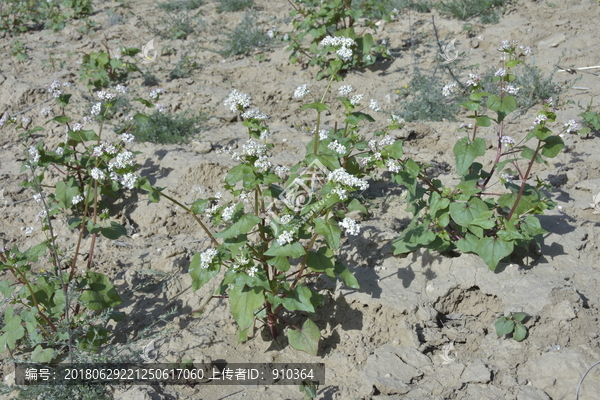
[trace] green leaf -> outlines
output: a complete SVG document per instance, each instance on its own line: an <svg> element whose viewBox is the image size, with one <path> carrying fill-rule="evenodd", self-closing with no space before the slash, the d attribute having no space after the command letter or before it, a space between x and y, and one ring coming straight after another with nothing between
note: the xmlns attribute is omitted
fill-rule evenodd
<svg viewBox="0 0 600 400"><path fill-rule="evenodd" d="M476 252L477 246L479 242L479 238L471 233L467 233L464 238L457 241L456 245L459 250L464 253L472 253Z"/></svg>
<svg viewBox="0 0 600 400"><path fill-rule="evenodd" d="M468 202L455 202L451 203L449 207L450 215L454 221L458 224L462 226L467 226L477 217L484 212L488 211L488 207L480 198L476 197L472 197Z"/></svg>
<svg viewBox="0 0 600 400"><path fill-rule="evenodd" d="M255 226L261 222L261 218L254 215L249 214L245 214L237 221L225 230L215 234L214 235L215 238L231 238L238 235L247 233L251 231Z"/></svg>
<svg viewBox="0 0 600 400"><path fill-rule="evenodd" d="M287 272L289 270L290 266L289 260L287 256L277 256L273 258L268 260L267 262L270 266L271 265L275 266L276 269L283 272Z"/></svg>
<svg viewBox="0 0 600 400"><path fill-rule="evenodd" d="M110 222L111 227L105 227L100 230L100 233L105 237L112 240L116 240L118 239L122 236L127 236L127 231L125 227L113 221Z"/></svg>
<svg viewBox="0 0 600 400"><path fill-rule="evenodd" d="M359 290L360 286L356 278L344 263L336 262L335 265L335 271L334 269L335 274L339 276L342 280L345 285L351 288Z"/></svg>
<svg viewBox="0 0 600 400"><path fill-rule="evenodd" d="M504 316L502 316L496 321L495 326L496 332L498 337L502 337L503 336L511 333L514 329L514 321L510 319L508 319Z"/></svg>
<svg viewBox="0 0 600 400"><path fill-rule="evenodd" d="M24 254L30 262L34 262L38 261L39 257L40 257L45 254L47 248L47 244L46 242L42 242L30 248L24 252Z"/></svg>
<svg viewBox="0 0 600 400"><path fill-rule="evenodd" d="M42 349L41 345L37 345L33 352L31 356L31 361L38 363L48 363L52 361L54 354L55 350L51 348Z"/></svg>
<svg viewBox="0 0 600 400"><path fill-rule="evenodd" d="M310 109L314 109L318 111L316 112L321 112L325 111L329 109L329 107L327 104L319 102L315 102L313 103L307 104L301 107L301 110Z"/></svg>
<svg viewBox="0 0 600 400"><path fill-rule="evenodd" d="M239 181L254 180L255 176L254 171L249 165L245 164L239 164L230 169L224 181L226 184L233 185Z"/></svg>
<svg viewBox="0 0 600 400"><path fill-rule="evenodd" d="M319 248L317 252L311 251L307 254L307 261L306 263L309 268L310 269L317 272L325 272L329 277L334 277L334 253L326 246Z"/></svg>
<svg viewBox="0 0 600 400"><path fill-rule="evenodd" d="M544 140L545 144L543 145L541 150L541 154L549 158L554 158L565 146L563 140L558 136L551 136Z"/></svg>
<svg viewBox="0 0 600 400"><path fill-rule="evenodd" d="M338 225L333 218L328 221L318 218L320 219L315 219L315 232L324 236L327 242L332 249L337 250L340 244L341 230Z"/></svg>
<svg viewBox="0 0 600 400"><path fill-rule="evenodd" d="M99 140L99 138L96 133L92 130L83 130L75 131L69 130L68 133L69 138L72 139L76 140L77 142L90 141L95 141Z"/></svg>
<svg viewBox="0 0 600 400"><path fill-rule="evenodd" d="M486 96L490 96L491 94L487 92L478 92L476 93L472 93L469 97L469 99L476 101L481 99L481 98Z"/></svg>
<svg viewBox="0 0 600 400"><path fill-rule="evenodd" d="M512 254L514 247L514 242L506 242L498 238L486 237L481 239L480 239L476 253L480 256L492 271L495 270L500 260Z"/></svg>
<svg viewBox="0 0 600 400"><path fill-rule="evenodd" d="M415 226L410 226L404 230L399 238L395 239L392 243L392 247L394 250L394 255L413 252L421 247L426 246L435 240L435 233L431 231L426 224L415 222Z"/></svg>
<svg viewBox="0 0 600 400"><path fill-rule="evenodd" d="M298 242L293 242L295 243L290 243L282 246L276 243L269 248L264 254L270 256L284 256L293 258L297 258L304 255L306 251L302 245Z"/></svg>
<svg viewBox="0 0 600 400"><path fill-rule="evenodd" d="M495 95L490 95L488 98L486 103L489 108L497 112L497 113L508 114L517 109L517 105L516 101L514 97L510 95L506 95L502 97Z"/></svg>
<svg viewBox="0 0 600 400"><path fill-rule="evenodd" d="M517 341L521 341L525 339L527 335L527 329L522 323L518 322L519 323L516 323L514 328L513 339Z"/></svg>
<svg viewBox="0 0 600 400"><path fill-rule="evenodd" d="M368 215L368 213L367 208L363 205L361 204L359 200L355 198L356 199L352 199L348 205L347 208L349 212L356 211L360 211L365 214L363 215Z"/></svg>
<svg viewBox="0 0 600 400"><path fill-rule="evenodd" d="M290 311L304 311L312 313L315 313L315 309L311 298L318 297L318 294L313 292L305 286L299 285L294 288L293 296L288 296L282 299L282 303L285 308Z"/></svg>
<svg viewBox="0 0 600 400"><path fill-rule="evenodd" d="M467 173L470 166L476 158L485 154L486 146L485 140L481 138L477 138L471 142L468 137L464 137L457 142L453 150L455 155L457 171L461 176Z"/></svg>
<svg viewBox="0 0 600 400"><path fill-rule="evenodd" d="M485 116L478 116L475 118L476 122L476 125L482 127L487 127L491 126L491 118L487 116L483 115Z"/></svg>
<svg viewBox="0 0 600 400"><path fill-rule="evenodd" d="M133 117L134 121L139 124L141 125L152 122L151 121L151 119L147 115L139 113L136 113Z"/></svg>
<svg viewBox="0 0 600 400"><path fill-rule="evenodd" d="M210 267L206 268L200 268L200 255L197 251L193 257L190 263L188 270L190 275L192 279L192 290L195 291L199 289L203 286L215 276L219 273L220 269L220 264L217 264L215 268Z"/></svg>
<svg viewBox="0 0 600 400"><path fill-rule="evenodd" d="M352 112L345 118L344 122L350 125L358 125L362 120L366 120L370 122L374 122L375 120L368 114L361 112Z"/></svg>
<svg viewBox="0 0 600 400"><path fill-rule="evenodd" d="M318 344L320 337L320 332L313 320L307 319L304 323L301 329L289 329L287 333L289 343L294 349L306 352L307 353L316 356L318 352Z"/></svg>
<svg viewBox="0 0 600 400"><path fill-rule="evenodd" d="M252 326L255 318L254 311L263 305L264 301L264 297L262 289L259 287L250 288L246 286L234 286L229 292L229 296L230 310L238 326L238 338L240 342L246 341L248 336L248 331Z"/></svg>
<svg viewBox="0 0 600 400"><path fill-rule="evenodd" d="M80 297L80 301L86 305L89 309L96 310L103 310L110 307L114 307L121 304L122 300L107 276L100 273L92 272L87 272L87 278L89 289L84 290Z"/></svg>
<svg viewBox="0 0 600 400"><path fill-rule="evenodd" d="M514 321L518 322L522 322L527 316L527 314L523 312L519 312L517 313L511 313L511 316Z"/></svg>
<svg viewBox="0 0 600 400"><path fill-rule="evenodd" d="M433 192L431 195L429 200L430 214L435 216L438 211L438 210L442 210L446 208L450 205L450 200L447 198L442 198L437 192Z"/></svg>
<svg viewBox="0 0 600 400"><path fill-rule="evenodd" d="M25 329L21 323L22 321L20 315L12 315L14 310L11 308L6 311L5 316L5 325L2 329L5 333L0 336L0 350L4 351L7 346L10 349L16 349L16 343L25 336Z"/></svg>
<svg viewBox="0 0 600 400"><path fill-rule="evenodd" d="M76 185L74 178L69 178L68 182L61 181L57 182L55 186L55 198L58 202L61 208L65 209L69 209L73 206L72 201L73 197L79 194L79 189Z"/></svg>
<svg viewBox="0 0 600 400"><path fill-rule="evenodd" d="M49 121L47 122L54 121L55 121L59 123L66 123L71 121L71 118L67 116L58 116L53 118Z"/></svg>
<svg viewBox="0 0 600 400"><path fill-rule="evenodd" d="M484 229L490 229L494 227L495 226L495 222L493 217L494 215L493 211L485 211L474 218L470 223L471 225L475 225L480 227Z"/></svg>
<svg viewBox="0 0 600 400"><path fill-rule="evenodd" d="M461 105L469 110L474 111L476 111L480 109L480 104L476 102L471 101L467 101L469 102L464 102L459 104Z"/></svg>
<svg viewBox="0 0 600 400"><path fill-rule="evenodd" d="M384 148L383 153L389 157L396 159L400 159L403 155L404 154L403 149L403 144L401 140L397 140L390 146L388 146Z"/></svg>

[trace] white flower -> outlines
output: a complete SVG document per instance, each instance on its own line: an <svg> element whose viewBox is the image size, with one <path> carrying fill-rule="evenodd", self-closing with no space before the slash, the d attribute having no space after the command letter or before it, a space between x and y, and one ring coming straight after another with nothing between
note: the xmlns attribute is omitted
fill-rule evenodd
<svg viewBox="0 0 600 400"><path fill-rule="evenodd" d="M469 76L465 83L467 86L472 87L478 86L481 79L481 76L474 74L469 74Z"/></svg>
<svg viewBox="0 0 600 400"><path fill-rule="evenodd" d="M353 51L349 48L357 44L352 38L326 36L319 44L324 47L326 46L335 47L337 48L336 53L340 59L344 61L348 61L352 60Z"/></svg>
<svg viewBox="0 0 600 400"><path fill-rule="evenodd" d="M224 105L229 107L232 112L240 111L249 107L251 103L251 98L248 94L241 93L234 89L229 95L227 99L224 101Z"/></svg>
<svg viewBox="0 0 600 400"><path fill-rule="evenodd" d="M390 172L397 173L401 170L401 166L394 160L389 160L386 162L386 166Z"/></svg>
<svg viewBox="0 0 600 400"><path fill-rule="evenodd" d="M165 92L165 90L161 88L156 88L158 89L154 89L150 92L149 97L154 100L156 100L159 98L160 94L164 94Z"/></svg>
<svg viewBox="0 0 600 400"><path fill-rule="evenodd" d="M37 193L33 195L33 199L37 202L35 203L41 203L42 201L42 195L41 193Z"/></svg>
<svg viewBox="0 0 600 400"><path fill-rule="evenodd" d="M200 254L200 269L204 269L208 268L213 261L214 257L219 253L216 249L210 248L212 249L207 249L207 250Z"/></svg>
<svg viewBox="0 0 600 400"><path fill-rule="evenodd" d="M49 107L44 107L40 112L41 115L45 117L49 116L53 111L51 107L47 106Z"/></svg>
<svg viewBox="0 0 600 400"><path fill-rule="evenodd" d="M56 154L59 154L57 155L62 156L64 152L64 148L62 147L57 147L56 151L55 149Z"/></svg>
<svg viewBox="0 0 600 400"><path fill-rule="evenodd" d="M8 113L9 112L5 112L0 119L0 126L4 126L8 121L10 117Z"/></svg>
<svg viewBox="0 0 600 400"><path fill-rule="evenodd" d="M26 227L25 229L25 233L26 235L30 235L34 230L34 227Z"/></svg>
<svg viewBox="0 0 600 400"><path fill-rule="evenodd" d="M125 174L124 174L121 180L121 182L125 187L129 189L133 189L137 180L137 176L135 174L131 173L127 173Z"/></svg>
<svg viewBox="0 0 600 400"><path fill-rule="evenodd" d="M405 121L403 118L397 115L393 114L391 114L390 118L387 120L388 124L393 125L398 125L404 123Z"/></svg>
<svg viewBox="0 0 600 400"><path fill-rule="evenodd" d="M289 224L294 218L294 216L292 215L284 215L280 217L280 222L285 225L285 224Z"/></svg>
<svg viewBox="0 0 600 400"><path fill-rule="evenodd" d="M339 197L341 201L345 200L348 198L347 193L347 191L341 188L336 188L332 190L332 193L337 194Z"/></svg>
<svg viewBox="0 0 600 400"><path fill-rule="evenodd" d="M283 166L277 166L274 171L277 176L281 178L282 178L287 175L287 173L291 170L287 167Z"/></svg>
<svg viewBox="0 0 600 400"><path fill-rule="evenodd" d="M97 180L101 180L104 179L105 175L103 171L97 168L93 168L91 171L91 175L93 179Z"/></svg>
<svg viewBox="0 0 600 400"><path fill-rule="evenodd" d="M135 140L135 136L133 134L127 133L123 133L121 136L121 140L124 142L129 143L133 142Z"/></svg>
<svg viewBox="0 0 600 400"><path fill-rule="evenodd" d="M515 96L517 95L519 91L519 87L516 87L511 85L507 85L505 89L508 94Z"/></svg>
<svg viewBox="0 0 600 400"><path fill-rule="evenodd" d="M344 61L348 61L352 60L353 54L352 50L350 48L346 47L342 47L336 51L336 53L341 60Z"/></svg>
<svg viewBox="0 0 600 400"><path fill-rule="evenodd" d="M21 120L23 124L27 124L31 122L31 118L24 116L23 116Z"/></svg>
<svg viewBox="0 0 600 400"><path fill-rule="evenodd" d="M115 90L119 93L125 94L128 90L128 88L127 87L120 84L117 84L115 88Z"/></svg>
<svg viewBox="0 0 600 400"><path fill-rule="evenodd" d="M371 98L369 105L369 109L370 107L373 111L378 112L382 111L382 110L379 104L376 100L372 99Z"/></svg>
<svg viewBox="0 0 600 400"><path fill-rule="evenodd" d="M347 234L352 235L358 235L360 231L360 227L356 222L355 220L346 217L342 220L344 221L339 222L340 227L341 227L345 229Z"/></svg>
<svg viewBox="0 0 600 400"><path fill-rule="evenodd" d="M101 110L101 103L99 102L92 106L92 108L90 112L92 115L97 116L100 114Z"/></svg>
<svg viewBox="0 0 600 400"><path fill-rule="evenodd" d="M496 77L502 77L506 76L507 70L503 68L501 68L497 70L495 74Z"/></svg>
<svg viewBox="0 0 600 400"><path fill-rule="evenodd" d="M442 89L442 92L443 96L447 97L448 96L454 92L456 91L457 85L456 83L446 84Z"/></svg>
<svg viewBox="0 0 600 400"><path fill-rule="evenodd" d="M273 30L271 29L266 32L267 36L271 39L273 39L275 35Z"/></svg>
<svg viewBox="0 0 600 400"><path fill-rule="evenodd" d="M247 273L250 277L254 277L257 272L258 272L258 268L256 266L252 266L247 272Z"/></svg>
<svg viewBox="0 0 600 400"><path fill-rule="evenodd" d="M83 127L84 126L80 123L74 123L72 127L72 131L76 131L74 132L80 131Z"/></svg>
<svg viewBox="0 0 600 400"><path fill-rule="evenodd" d="M268 116L260 111L261 110L248 110L241 115L245 119L255 119L263 121L268 119Z"/></svg>
<svg viewBox="0 0 600 400"><path fill-rule="evenodd" d="M352 96L350 99L350 103L355 106L359 105L361 100L363 99L364 95L365 94L359 94Z"/></svg>
<svg viewBox="0 0 600 400"><path fill-rule="evenodd" d="M335 140L330 143L329 142L328 148L340 154L344 154L347 152L347 148L336 140Z"/></svg>
<svg viewBox="0 0 600 400"><path fill-rule="evenodd" d="M507 147L511 147L515 145L516 143L516 141L511 137L506 135L501 138L501 142Z"/></svg>
<svg viewBox="0 0 600 400"><path fill-rule="evenodd" d="M547 116L543 114L539 114L535 119L533 123L535 125L541 124L543 122L547 121Z"/></svg>
<svg viewBox="0 0 600 400"><path fill-rule="evenodd" d="M574 120L569 120L565 125L564 123L564 127L567 128L566 131L568 133L572 133L577 131L578 129L579 131L579 126L577 122Z"/></svg>
<svg viewBox="0 0 600 400"><path fill-rule="evenodd" d="M329 181L337 182L342 183L349 186L356 187L362 190L368 189L369 185L365 180L356 177L346 172L344 168L340 168L335 170L330 173L328 177Z"/></svg>
<svg viewBox="0 0 600 400"><path fill-rule="evenodd" d="M293 232L294 231L284 231L277 239L278 244L281 246L290 243L294 241Z"/></svg>
<svg viewBox="0 0 600 400"><path fill-rule="evenodd" d="M524 55L528 55L532 53L532 51L531 47L527 46L519 46L519 47L523 52Z"/></svg>
<svg viewBox="0 0 600 400"><path fill-rule="evenodd" d="M378 144L380 148L381 148L394 144L395 140L395 138L394 137L390 135L387 135L381 139Z"/></svg>
<svg viewBox="0 0 600 400"><path fill-rule="evenodd" d="M116 157L109 161L108 166L110 171L117 169L121 169L136 164L134 159L135 155L129 151L124 151L116 155Z"/></svg>
<svg viewBox="0 0 600 400"><path fill-rule="evenodd" d="M308 88L307 84L300 85L302 86L297 87L294 93L293 97L297 99L300 99L307 95L310 91Z"/></svg>
<svg viewBox="0 0 600 400"><path fill-rule="evenodd" d="M266 154L268 148L265 144L257 142L252 140L248 140L246 144L242 146L243 151L245 156L252 156L259 157Z"/></svg>
<svg viewBox="0 0 600 400"><path fill-rule="evenodd" d="M75 205L79 203L85 199L80 195L78 194L72 198L72 204Z"/></svg>
<svg viewBox="0 0 600 400"><path fill-rule="evenodd" d="M254 164L255 167L262 171L269 169L272 165L267 156L265 155L260 155Z"/></svg>
<svg viewBox="0 0 600 400"><path fill-rule="evenodd" d="M28 153L31 159L32 164L33 163L37 163L39 161L40 155L38 149L34 146L30 146L28 150Z"/></svg>
<svg viewBox="0 0 600 400"><path fill-rule="evenodd" d="M225 208L222 213L222 217L223 221L228 222L229 220L230 222L233 217L236 207L236 205L232 205L230 206Z"/></svg>
<svg viewBox="0 0 600 400"><path fill-rule="evenodd" d="M344 97L349 95L352 92L353 88L351 85L343 85L345 86L341 86L338 90L339 95Z"/></svg>
<svg viewBox="0 0 600 400"><path fill-rule="evenodd" d="M115 98L116 96L115 94L104 91L99 91L98 90L97 95L100 100L107 101L109 101Z"/></svg>
<svg viewBox="0 0 600 400"><path fill-rule="evenodd" d="M327 140L329 138L329 134L327 130L322 129L322 130L319 131L319 140L324 141L322 140Z"/></svg>

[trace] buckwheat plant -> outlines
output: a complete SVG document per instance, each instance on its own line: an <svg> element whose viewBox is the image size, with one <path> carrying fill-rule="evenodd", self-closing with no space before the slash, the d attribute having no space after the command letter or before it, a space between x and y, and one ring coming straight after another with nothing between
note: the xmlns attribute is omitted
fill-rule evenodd
<svg viewBox="0 0 600 400"><path fill-rule="evenodd" d="M536 216L556 205L544 192L549 186L538 178L531 183L533 166L537 163L548 163L545 159L555 157L565 145L560 135L553 135L550 127L557 118L552 100L548 99L528 130L522 134L516 133L514 137L508 135L505 128L506 117L518 108L514 95L520 90L512 85L515 80L512 69L522 62L520 58L531 50L515 42L504 41L499 49L506 61L497 71L493 80L501 87L501 93L497 95L486 92L478 75L471 75L462 86L469 96L469 100L461 104L472 113L468 117L473 123L471 133L458 140L453 150L460 182L452 187L444 187L439 180L429 178L426 174L428 166L407 160L393 177L395 182L405 185L408 189L408 208L414 215L412 222L393 243L395 254L412 252L422 247L442 252L452 250L478 254L493 271L500 261L510 256L516 247L528 249L533 240L538 243L545 232ZM495 144L493 148L493 160L488 171L477 159L486 154L486 140L478 136L479 127L488 127L495 123ZM459 89L458 84L450 84L443 91L448 95ZM574 129L572 125L567 124L561 130Z"/></svg>
<svg viewBox="0 0 600 400"><path fill-rule="evenodd" d="M288 38L291 42L287 50L291 52L290 59L292 63L301 62L307 65L316 65L320 67L317 79L333 75L336 68L330 64L329 54L332 50L336 52L339 59L343 61L342 67L338 72L351 69L364 67L375 63L377 56L389 57L386 46L382 44L376 44L371 34L363 31L360 35L354 31L360 19L367 29L375 27L375 14L383 14L387 20L394 18L396 14L388 15L385 2L374 1L370 0L361 2L357 5L347 0L330 0L322 2L317 2L309 0L287 0L294 9L290 15L295 18L293 22L295 34Z"/></svg>
<svg viewBox="0 0 600 400"><path fill-rule="evenodd" d="M358 133L359 125L374 120L359 103L362 96L352 95L352 87L342 85L339 98L344 110L340 128L321 129L321 114L330 108L326 101L342 64L339 60L323 95L302 108L316 111L313 138L307 146L307 153L303 160L290 168L273 164L270 157L275 149L269 139L268 116L253 106L250 95L233 90L223 104L240 116L250 138L238 151L227 148L223 151L238 162L224 177L224 188L229 192L231 200L225 201L221 195L199 199L186 206L166 195L162 189L144 186L155 197L162 196L175 202L193 216L211 240L211 247L194 255L189 268L195 291L217 276L220 282L213 297L228 299L230 310L238 326L237 337L242 342L253 336L257 326L267 327L273 339L283 330L293 348L317 355L320 331L312 320L303 315L314 315L324 299L314 284L320 275L339 279L349 287L358 288L359 284L349 269L337 257L344 236L360 235L359 215L365 216L367 211L360 201L360 194L369 187L369 171L395 164L402 155L402 144L388 134L390 129L396 129L402 121L391 115L389 126L366 137ZM303 85L293 94L297 99L313 94L308 85Z"/></svg>
<svg viewBox="0 0 600 400"><path fill-rule="evenodd" d="M0 349L11 352L18 347L23 352L31 352L32 361L47 362L63 356L66 351L71 361L74 351L95 350L108 339L110 333L106 326L110 319L117 320L125 316L113 308L121 303L121 299L107 276L95 271L94 256L97 235L113 240L127 234L126 229L110 218L113 214L109 209L114 199L128 195L132 189L144 183L136 174L135 153L126 148L135 138L126 132L109 142L103 138L104 115L127 90L124 86L96 92L97 101L91 108L88 115L77 121L65 114L71 95L64 92L66 84L54 82L48 86L48 92L56 99L56 106L42 109L41 114L49 117L55 109L55 116L45 123L64 128L64 141L51 149L42 141L36 141L43 127L27 128L31 118L17 119L6 114L0 122L4 125L13 125L24 132L21 134L26 158L20 170L30 177L21 184L31 190L40 210L36 218L39 223L38 227L27 227L25 233L35 239L40 238L39 243L25 250L16 245L0 249L0 269L9 271L14 280L2 280L0 290L9 304L4 313L4 324L0 336ZM99 132L86 128L94 119L99 122ZM58 178L47 177L49 170L58 173ZM60 222L69 228L58 228Z"/></svg>

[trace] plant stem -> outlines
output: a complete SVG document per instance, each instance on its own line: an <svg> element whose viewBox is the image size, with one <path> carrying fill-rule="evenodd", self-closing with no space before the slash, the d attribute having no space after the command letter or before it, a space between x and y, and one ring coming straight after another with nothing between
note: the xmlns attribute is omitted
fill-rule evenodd
<svg viewBox="0 0 600 400"><path fill-rule="evenodd" d="M516 200L507 218L508 222L511 219L522 197L527 180L529 177L532 167L542 146L542 142L538 141L537 147L529 164L528 168L522 180L520 189Z"/></svg>

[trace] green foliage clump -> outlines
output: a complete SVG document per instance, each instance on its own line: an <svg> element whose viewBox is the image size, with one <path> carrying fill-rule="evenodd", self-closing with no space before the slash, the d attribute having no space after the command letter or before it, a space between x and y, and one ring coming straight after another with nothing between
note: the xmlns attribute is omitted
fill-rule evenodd
<svg viewBox="0 0 600 400"><path fill-rule="evenodd" d="M131 129L130 133L134 135L138 141L145 141L162 144L185 143L200 132L199 124L207 118L203 115L197 116L192 116L186 112L178 114L172 114L156 111L145 118L139 120L137 124Z"/></svg>
<svg viewBox="0 0 600 400"><path fill-rule="evenodd" d="M140 71L135 63L123 61L121 58L117 58L111 55L106 43L105 45L107 51L102 50L84 55L80 70L80 80L88 80L87 84L88 88L100 89L124 81L130 72ZM127 56L132 57L139 53L141 49L131 48L120 48L121 56Z"/></svg>
<svg viewBox="0 0 600 400"><path fill-rule="evenodd" d="M219 13L226 12L230 12L241 11L250 8L254 6L254 0L218 0L219 4L217 10Z"/></svg>
<svg viewBox="0 0 600 400"><path fill-rule="evenodd" d="M174 0L164 3L159 3L158 7L165 11L169 12L173 12L190 10L194 10L198 8L204 4L204 0Z"/></svg>
<svg viewBox="0 0 600 400"><path fill-rule="evenodd" d="M451 1L440 1L436 6L443 15L452 16L460 20L468 20L479 15L481 23L486 24L490 23L494 24L499 22L499 16L504 13L503 7L509 0L453 0Z"/></svg>
<svg viewBox="0 0 600 400"><path fill-rule="evenodd" d="M48 28L58 31L63 29L69 20L85 18L93 13L92 0L30 0L26 1L12 0L3 0L0 9L0 31L4 31L12 34L17 34L32 30L36 30Z"/></svg>
<svg viewBox="0 0 600 400"><path fill-rule="evenodd" d="M257 26L256 15L253 13L246 13L243 19L238 26L235 27L233 31L229 32L223 48L218 53L226 57L247 54L257 48L261 48L266 46L271 42L271 38L260 28Z"/></svg>
<svg viewBox="0 0 600 400"><path fill-rule="evenodd" d="M397 113L408 122L417 121L440 121L445 120L454 121L460 109L455 100L450 100L441 94L443 86L438 78L434 76L426 76L417 69L408 86L398 91L400 96L399 101L401 108Z"/></svg>

